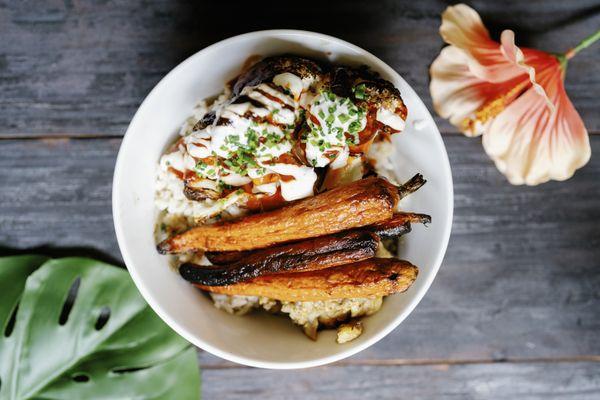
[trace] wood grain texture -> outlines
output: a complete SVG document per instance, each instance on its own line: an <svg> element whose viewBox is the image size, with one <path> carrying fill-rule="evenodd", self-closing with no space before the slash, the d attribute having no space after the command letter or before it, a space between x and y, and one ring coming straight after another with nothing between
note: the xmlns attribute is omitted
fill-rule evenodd
<svg viewBox="0 0 600 400"><path fill-rule="evenodd" d="M376 54L400 73L415 89L431 109L428 87L428 67L443 45L438 33L440 13L450 2L438 0L400 1L364 1L292 2L281 8L279 1L265 1L259 6L253 2L232 2L152 1L0 1L0 137L18 137L44 135L88 135L103 134L122 135L135 111L146 94L173 67L195 52L219 40L244 32L282 27L318 31L350 41ZM600 24L600 3L596 0L533 0L532 1L471 1L495 37L506 27L516 30L518 44L556 52L564 51L597 29ZM569 65L567 89L590 131L600 133L600 101L597 95L600 90L600 52L597 48L584 51ZM456 132L447 122L437 119L442 131Z"/></svg>
<svg viewBox="0 0 600 400"><path fill-rule="evenodd" d="M142 99L167 72L193 53L219 40L248 31L277 28L307 29L337 36L369 50L396 69L415 89L431 110L427 69L443 45L438 33L441 11L452 2L442 0L398 1L335 1L275 2L231 2L80 0L16 1L0 0L0 253L41 252L55 256L82 255L122 264L113 229L110 200L113 168L121 137ZM569 181L548 183L534 188L510 186L485 155L478 140L448 134L444 137L453 170L455 195L455 215L453 231L445 261L429 292L411 315L389 336L360 354L331 366L299 371L266 371L240 367L200 351L204 399L400 399L561 399L594 400L600 398L600 190L600 159L596 156ZM494 38L505 28L515 29L518 44L561 53L600 27L600 2L596 0L514 0L502 1L466 1L479 11ZM566 88L591 133L600 133L600 76L598 47L583 52L569 64ZM440 130L452 134L457 130L437 117ZM593 154L600 152L600 134L591 140Z"/></svg>
<svg viewBox="0 0 600 400"><path fill-rule="evenodd" d="M54 255L93 255L107 261L122 263L114 232L111 210L111 185L114 165L121 139L89 139L83 140L53 139L49 140L0 140L0 250L5 247L5 251L23 249L38 250Z"/></svg>
<svg viewBox="0 0 600 400"><path fill-rule="evenodd" d="M522 400L545 399L576 400L597 400L600 395L600 363L558 363L508 364L489 364L401 366L390 367L378 366L334 366L295 371L268 371L242 368L220 369L202 369L204 400L233 400L238 399L285 400L327 399L362 400L366 398L382 400L412 399L427 400L463 399L476 400Z"/></svg>
<svg viewBox="0 0 600 400"><path fill-rule="evenodd" d="M445 140L454 174L456 208L452 235L445 261L432 287L419 306L391 335L352 359L362 361L456 359L500 360L526 357L531 358L600 355L600 312L600 186L596 183L600 172L600 158L595 157L570 180L563 183L554 182L533 188L511 186L485 156L479 140L447 135ZM28 249L45 246L44 251L54 255L90 254L114 262L122 262L113 232L110 201L112 169L120 139L72 139L68 140L0 140L0 243L13 249ZM202 365L222 366L229 364L203 352ZM593 152L600 152L600 137L592 137Z"/></svg>

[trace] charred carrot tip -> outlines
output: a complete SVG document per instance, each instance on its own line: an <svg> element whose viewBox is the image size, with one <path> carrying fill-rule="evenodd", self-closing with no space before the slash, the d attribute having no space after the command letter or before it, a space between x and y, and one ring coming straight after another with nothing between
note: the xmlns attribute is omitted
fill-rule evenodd
<svg viewBox="0 0 600 400"><path fill-rule="evenodd" d="M420 222L425 225L426 225L432 222L431 216L423 214L418 214L418 215L420 218Z"/></svg>
<svg viewBox="0 0 600 400"><path fill-rule="evenodd" d="M422 175L418 173L405 183L398 187L398 192L401 198L402 198L416 191L420 188L427 182Z"/></svg>

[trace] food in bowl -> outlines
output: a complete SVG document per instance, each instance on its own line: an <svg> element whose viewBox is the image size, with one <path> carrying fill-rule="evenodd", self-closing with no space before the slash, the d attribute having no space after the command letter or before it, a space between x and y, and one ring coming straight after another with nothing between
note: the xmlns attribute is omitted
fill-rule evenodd
<svg viewBox="0 0 600 400"><path fill-rule="evenodd" d="M368 69L323 63L300 57L287 55L267 58L245 66L239 76L225 85L224 92L215 98L201 101L181 130L180 136L160 159L157 177L156 204L160 212L157 225L157 248L160 253L174 255L174 262L182 277L210 295L216 307L235 314L243 314L255 308L287 315L315 340L319 328L338 328L338 342L346 342L360 335L362 327L357 318L378 312L385 296L406 291L417 278L418 267L392 256L395 240L410 231L412 223L428 223L431 219L426 215L399 211L400 200L420 188L426 182L420 174L399 186L388 166L391 136L403 130L408 111L397 88Z"/></svg>

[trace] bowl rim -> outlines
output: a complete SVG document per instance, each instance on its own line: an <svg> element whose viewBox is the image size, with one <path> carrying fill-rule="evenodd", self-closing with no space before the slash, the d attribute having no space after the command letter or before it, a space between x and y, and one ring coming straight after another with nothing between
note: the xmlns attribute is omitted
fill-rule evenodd
<svg viewBox="0 0 600 400"><path fill-rule="evenodd" d="M442 174L450 189L447 201L448 214L446 218L442 244L424 284L415 294L407 307L382 329L367 340L336 354L299 362L275 362L259 360L237 355L209 344L183 327L167 313L144 285L134 263L133 258L125 244L125 231L117 209L118 200L123 197L122 190L117 184L120 180L123 168L124 151L133 135L129 133L134 130L140 118L140 110L148 99L165 84L169 78L195 58L215 49L243 39L276 36L309 37L335 43L351 49L367 60L371 65L375 65L399 81L405 81L394 69L371 53L349 42L332 36L310 31L290 29L272 29L249 32L224 39L206 47L191 55L172 69L157 83L140 104L129 124L121 143L115 164L112 186L112 207L113 221L118 244L128 271L141 295L157 315L176 332L190 343L212 354L228 361L252 367L272 369L301 369L329 364L352 356L373 345L386 336L400 324L416 307L429 289L438 272L448 247L452 224L454 207L454 199L453 182L450 163L441 134L429 112L429 116L436 133L435 139L443 150L443 158L441 162L447 166ZM416 92L416 100L427 109Z"/></svg>

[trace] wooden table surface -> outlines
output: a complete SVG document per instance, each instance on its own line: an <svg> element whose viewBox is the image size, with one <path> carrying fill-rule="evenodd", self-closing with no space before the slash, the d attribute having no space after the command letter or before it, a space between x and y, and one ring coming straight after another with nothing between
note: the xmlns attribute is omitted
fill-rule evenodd
<svg viewBox="0 0 600 400"><path fill-rule="evenodd" d="M333 365L301 371L270 371L241 367L199 351L205 399L380 399L384 398L445 399L600 399L600 44L575 57L568 69L567 90L591 134L592 160L565 183L552 182L536 187L512 187L485 156L479 139L466 139L445 121L437 119L450 158L455 186L455 217L448 252L433 286L416 310L391 335L356 356ZM111 1L0 1L0 252L38 251L54 255L90 255L122 265L113 228L110 199L113 167L124 130L141 101L163 75L191 54L216 41L242 32L279 27L313 30L337 36L369 50L391 65L408 81L431 109L428 86L428 67L443 45L438 33L440 14L449 2L428 0L398 1L240 2ZM473 1L494 36L508 26L516 31L518 44L557 52L563 51L600 27L600 1L531 0L502 2Z"/></svg>

